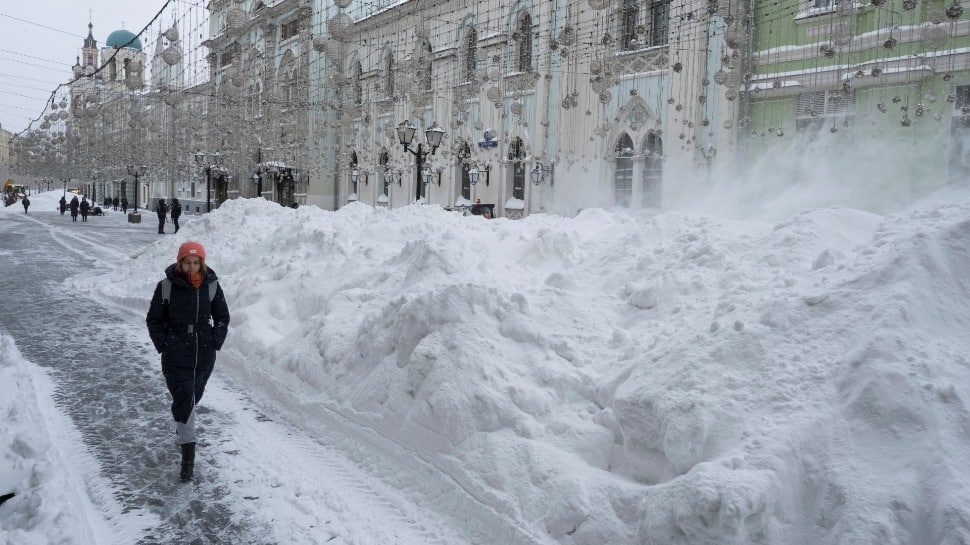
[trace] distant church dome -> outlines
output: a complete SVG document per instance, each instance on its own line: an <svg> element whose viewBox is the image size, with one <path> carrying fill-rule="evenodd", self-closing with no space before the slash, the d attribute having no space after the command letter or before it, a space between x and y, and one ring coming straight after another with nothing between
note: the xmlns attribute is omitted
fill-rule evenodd
<svg viewBox="0 0 970 545"><path fill-rule="evenodd" d="M106 46L119 48L120 47L126 47L140 51L142 50L142 45L139 39L132 32L122 29L113 32L106 38Z"/></svg>

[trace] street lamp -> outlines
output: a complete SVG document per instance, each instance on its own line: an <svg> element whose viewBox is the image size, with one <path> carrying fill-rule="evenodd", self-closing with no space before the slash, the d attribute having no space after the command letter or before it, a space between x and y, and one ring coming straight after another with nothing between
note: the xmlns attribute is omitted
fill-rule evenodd
<svg viewBox="0 0 970 545"><path fill-rule="evenodd" d="M472 167L468 172L469 181L471 185L476 185L480 178L480 172L476 165ZM485 181L485 185L488 186L489 184L489 180L491 165L486 165L483 170L484 170L486 176Z"/></svg>
<svg viewBox="0 0 970 545"><path fill-rule="evenodd" d="M145 174L147 170L147 166L145 165L138 166L129 164L127 167L127 173L135 178L133 192L133 213L138 214L138 194L139 184L138 180L140 176Z"/></svg>
<svg viewBox="0 0 970 545"><path fill-rule="evenodd" d="M216 152L212 154L207 158L206 154L200 149L194 154L197 164L204 169L206 180L206 188L207 192L206 199L206 211L211 213L211 191L210 187L211 183L211 173L213 166L217 166L221 164L222 157L220 153Z"/></svg>
<svg viewBox="0 0 970 545"><path fill-rule="evenodd" d="M427 144L432 148L428 151L424 150L422 144L418 143L417 150L412 150L410 146L416 131L416 127L406 120L399 124L396 129L399 140L404 150L415 156L416 166L416 200L421 199L421 191L422 183L430 183L430 171L428 171L427 178L427 182L423 181L425 169L423 168L427 155L434 155L436 150L440 145L445 131L436 125L425 130Z"/></svg>
<svg viewBox="0 0 970 545"><path fill-rule="evenodd" d="M537 161L531 172L531 179L533 184L538 186L548 177L551 186L553 182L551 175L552 168L548 165L542 165L542 163Z"/></svg>

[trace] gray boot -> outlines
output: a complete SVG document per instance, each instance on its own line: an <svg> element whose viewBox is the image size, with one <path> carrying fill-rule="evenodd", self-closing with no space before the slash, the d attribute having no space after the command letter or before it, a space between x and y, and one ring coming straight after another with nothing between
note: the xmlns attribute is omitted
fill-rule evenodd
<svg viewBox="0 0 970 545"><path fill-rule="evenodd" d="M180 480L184 482L192 480L193 476L196 443L193 442L181 444L181 452L182 456L181 463Z"/></svg>

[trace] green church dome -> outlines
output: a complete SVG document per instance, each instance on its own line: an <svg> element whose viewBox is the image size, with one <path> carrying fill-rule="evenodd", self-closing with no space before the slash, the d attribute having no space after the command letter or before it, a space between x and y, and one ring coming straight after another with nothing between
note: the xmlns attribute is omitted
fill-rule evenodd
<svg viewBox="0 0 970 545"><path fill-rule="evenodd" d="M106 44L109 47L125 47L142 51L142 45L139 39L130 31L122 29L114 31L107 37Z"/></svg>

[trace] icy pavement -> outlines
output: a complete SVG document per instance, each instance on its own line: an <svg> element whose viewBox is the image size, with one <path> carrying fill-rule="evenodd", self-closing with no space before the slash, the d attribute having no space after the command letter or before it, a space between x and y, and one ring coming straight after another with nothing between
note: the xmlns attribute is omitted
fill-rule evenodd
<svg viewBox="0 0 970 545"><path fill-rule="evenodd" d="M209 543L456 544L482 542L488 537L480 521L458 520L425 507L450 502L458 514L464 511L454 501L461 490L391 442L340 423L312 437L274 418L272 412L257 406L220 379L218 366L199 410L199 446L195 483L183 484L178 481L178 453L168 407L169 397L144 326L144 309L126 307L123 301L99 301L64 288L63 280L141 250L162 235L155 234L154 214L143 214L143 224L128 224L120 212L73 223L69 216L37 210L28 215L6 215L0 231L0 253L11 258L0 260L0 273L7 280L0 310L0 331L11 336L25 359L48 370L53 380L56 405L80 432L86 454L93 458L121 511L102 513L109 522L144 528L136 543ZM118 543L129 543L129 536L117 536ZM67 453L67 460L84 458ZM106 491L88 490L88 494L102 494Z"/></svg>

